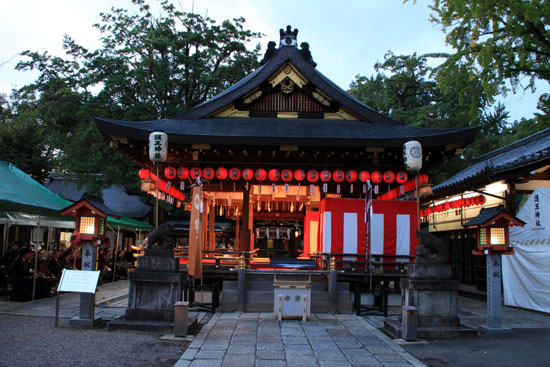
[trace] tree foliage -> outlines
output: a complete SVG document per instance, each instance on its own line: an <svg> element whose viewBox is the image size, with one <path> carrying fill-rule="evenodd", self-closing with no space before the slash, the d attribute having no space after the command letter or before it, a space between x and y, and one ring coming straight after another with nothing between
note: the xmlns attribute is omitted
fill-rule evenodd
<svg viewBox="0 0 550 367"><path fill-rule="evenodd" d="M95 27L101 31L102 48L90 51L67 35L63 38L64 57L52 56L48 52L24 51L16 68L22 71L37 70L39 75L35 82L24 87L12 95L11 101L1 101L2 124L0 134L12 134L15 139L26 140L21 122L25 112L27 126L36 128L36 147L11 159L21 166L22 159L38 159L39 152L48 163L42 166L47 169L52 168L59 173L76 175L78 186L87 186L88 191L99 195L101 188L112 184L137 185L137 167L117 151L111 149L100 135L91 117L98 116L124 120L152 120L171 116L198 105L242 78L258 65L259 44L250 50L247 45L261 34L244 29L245 20L241 18L223 21L220 25L210 18L196 14L179 11L166 0L159 1L161 14L154 17L146 0L132 0L137 9L132 12L114 7L110 12L100 14L101 20Z"/></svg>
<svg viewBox="0 0 550 367"><path fill-rule="evenodd" d="M448 59L447 64L465 63L471 72L482 81L486 93L491 97L507 90L506 81L510 80L512 89L523 88L534 88L534 84L537 79L550 81L550 2L542 0L470 1L466 0L434 0L431 8L434 12L431 20L443 27L443 31L447 34L446 41L457 51Z"/></svg>
<svg viewBox="0 0 550 367"><path fill-rule="evenodd" d="M376 75L371 77L359 76L351 83L349 92L364 103L379 112L408 125L433 128L454 128L480 126L482 130L475 142L468 147L463 156L448 162L430 173L433 180L437 182L462 169L468 164L471 158L499 147L501 134L508 128L507 121L509 117L503 105L491 106L479 80L469 77L468 68L463 64L432 68L427 65L429 57L448 57L444 54L419 56L415 54L398 56L388 51L383 61L375 64Z"/></svg>

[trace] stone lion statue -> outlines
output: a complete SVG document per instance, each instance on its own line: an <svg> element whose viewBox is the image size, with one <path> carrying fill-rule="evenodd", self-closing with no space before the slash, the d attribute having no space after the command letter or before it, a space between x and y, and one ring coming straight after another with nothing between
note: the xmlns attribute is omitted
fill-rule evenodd
<svg viewBox="0 0 550 367"><path fill-rule="evenodd" d="M415 253L415 264L440 264L444 263L445 259L444 258L446 250L445 245L441 239L430 233L417 230L415 232L419 242L416 248Z"/></svg>
<svg viewBox="0 0 550 367"><path fill-rule="evenodd" d="M174 227L174 224L164 223L154 230L148 235L147 240L146 250L149 252L154 252L160 255L161 254L164 256L173 256L173 249L174 241L171 235L172 231ZM156 242L156 246L154 245Z"/></svg>

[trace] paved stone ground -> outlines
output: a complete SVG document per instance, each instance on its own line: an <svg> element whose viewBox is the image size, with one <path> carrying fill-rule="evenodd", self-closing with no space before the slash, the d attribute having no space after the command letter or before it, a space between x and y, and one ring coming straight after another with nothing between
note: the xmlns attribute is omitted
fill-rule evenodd
<svg viewBox="0 0 550 367"><path fill-rule="evenodd" d="M195 338L174 367L215 367L219 366L254 367L268 367L319 366L324 367L365 366L388 367L423 366L424 365L360 317L348 314L335 315L327 314L314 314L306 321L288 320L278 321L272 313L219 313L214 315Z"/></svg>

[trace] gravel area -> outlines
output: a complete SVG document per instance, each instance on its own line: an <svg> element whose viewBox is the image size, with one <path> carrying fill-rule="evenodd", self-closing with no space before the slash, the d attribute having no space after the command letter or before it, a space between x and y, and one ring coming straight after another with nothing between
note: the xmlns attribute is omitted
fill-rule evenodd
<svg viewBox="0 0 550 367"><path fill-rule="evenodd" d="M188 342L160 340L158 334L122 331L109 331L105 328L92 329L69 325L69 318L59 318L59 328L55 328L55 322L54 318L9 315L3 314L0 318L0 366L84 366L88 367L101 366L173 366L188 346Z"/></svg>

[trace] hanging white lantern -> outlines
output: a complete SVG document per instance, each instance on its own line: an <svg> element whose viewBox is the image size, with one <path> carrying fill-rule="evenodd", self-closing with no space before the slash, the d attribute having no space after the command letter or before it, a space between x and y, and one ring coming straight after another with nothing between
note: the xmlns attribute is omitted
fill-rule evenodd
<svg viewBox="0 0 550 367"><path fill-rule="evenodd" d="M407 141L403 146L403 154L404 162L405 166L408 171L420 171L422 167L422 147L419 141Z"/></svg>
<svg viewBox="0 0 550 367"><path fill-rule="evenodd" d="M158 132L152 132L149 136L149 156L151 161L156 163L163 162L167 161L168 143L168 137L166 133L156 131Z"/></svg>

